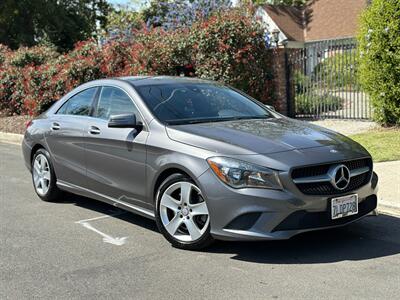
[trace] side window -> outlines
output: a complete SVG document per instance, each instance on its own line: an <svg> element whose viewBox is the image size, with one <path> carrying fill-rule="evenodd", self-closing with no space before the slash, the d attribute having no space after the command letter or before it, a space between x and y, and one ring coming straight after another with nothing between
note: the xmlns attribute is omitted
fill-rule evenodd
<svg viewBox="0 0 400 300"><path fill-rule="evenodd" d="M96 94L97 88L90 88L77 94L72 97L65 103L63 105L57 112L57 114L76 115L85 116L89 116L90 114L92 102Z"/></svg>
<svg viewBox="0 0 400 300"><path fill-rule="evenodd" d="M95 117L107 120L113 115L126 114L130 113L134 113L140 121L140 115L137 109L129 96L125 92L118 88L110 87L103 87L99 98L97 107Z"/></svg>

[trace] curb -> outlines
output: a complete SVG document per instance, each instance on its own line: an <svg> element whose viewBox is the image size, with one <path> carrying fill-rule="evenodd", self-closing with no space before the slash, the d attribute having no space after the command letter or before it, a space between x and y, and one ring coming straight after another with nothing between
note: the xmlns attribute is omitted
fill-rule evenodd
<svg viewBox="0 0 400 300"><path fill-rule="evenodd" d="M400 216L400 207L396 207L388 205L381 204L378 204L378 212L384 214L393 216L398 217ZM379 203L379 199L378 202Z"/></svg>
<svg viewBox="0 0 400 300"><path fill-rule="evenodd" d="M9 133L5 132L0 132L0 141L3 142L15 144L21 145L24 135L20 134Z"/></svg>

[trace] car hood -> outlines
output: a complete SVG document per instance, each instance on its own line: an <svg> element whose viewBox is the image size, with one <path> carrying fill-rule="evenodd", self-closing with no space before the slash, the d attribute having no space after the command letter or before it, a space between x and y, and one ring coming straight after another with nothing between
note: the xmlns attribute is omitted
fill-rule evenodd
<svg viewBox="0 0 400 300"><path fill-rule="evenodd" d="M324 128L302 121L295 120L287 118L270 118L272 119L243 120L170 126L166 128L168 136L173 140L218 153L227 155L252 154L268 154L301 149L328 146L339 151L344 149L364 152L362 147L350 139L342 135Z"/></svg>

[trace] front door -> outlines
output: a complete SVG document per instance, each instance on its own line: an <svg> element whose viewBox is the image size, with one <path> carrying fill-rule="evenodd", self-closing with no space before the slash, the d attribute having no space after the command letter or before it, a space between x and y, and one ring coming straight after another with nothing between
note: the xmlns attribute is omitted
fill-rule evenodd
<svg viewBox="0 0 400 300"><path fill-rule="evenodd" d="M146 142L148 135L147 129L145 128L139 132L131 128L108 128L108 118L113 115L134 113L140 122L141 117L133 101L126 92L118 88L106 86L102 88L94 114L87 127L85 133L86 137L86 147L87 177L89 189L101 194L108 196L121 201L147 208L151 208L150 204L146 202L146 169L145 165L146 161Z"/></svg>

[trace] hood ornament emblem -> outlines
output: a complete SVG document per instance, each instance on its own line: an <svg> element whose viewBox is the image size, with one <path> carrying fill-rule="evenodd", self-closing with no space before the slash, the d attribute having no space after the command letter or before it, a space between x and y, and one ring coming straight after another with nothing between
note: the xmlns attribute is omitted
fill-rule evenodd
<svg viewBox="0 0 400 300"><path fill-rule="evenodd" d="M331 184L338 190L343 190L347 188L350 182L351 174L350 176L350 171L346 165L340 164L342 165L338 165L334 166L330 169L328 174L331 179Z"/></svg>

